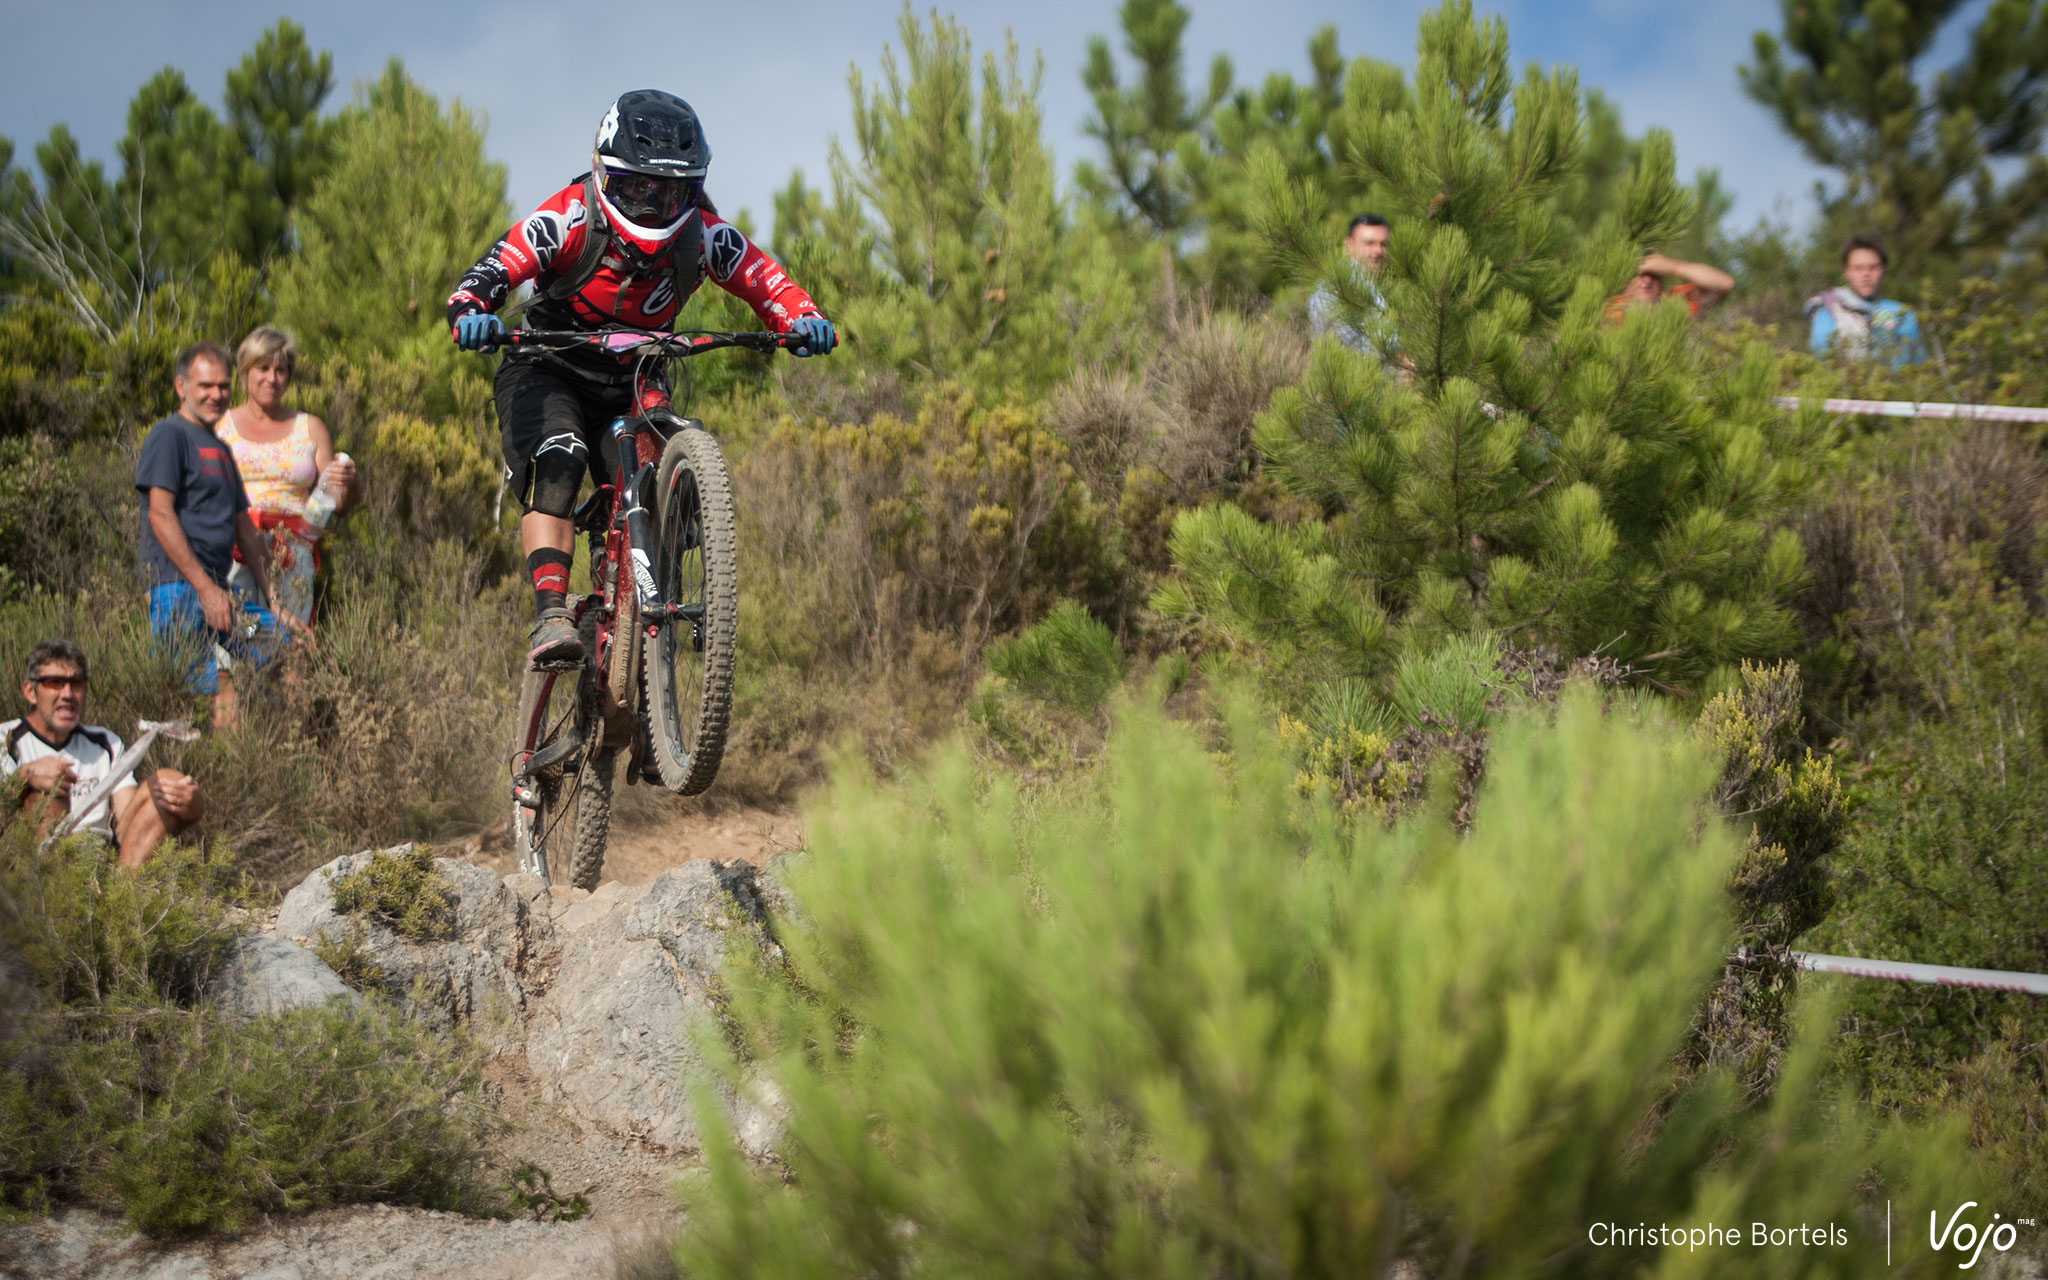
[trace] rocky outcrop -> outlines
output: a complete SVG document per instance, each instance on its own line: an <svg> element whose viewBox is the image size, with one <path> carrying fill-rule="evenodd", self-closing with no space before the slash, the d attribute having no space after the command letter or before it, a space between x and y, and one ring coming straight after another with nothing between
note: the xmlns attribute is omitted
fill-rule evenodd
<svg viewBox="0 0 2048 1280"><path fill-rule="evenodd" d="M704 1049L717 1044L721 969L736 943L776 956L765 903L778 892L745 863L685 862L639 887L608 883L594 893L552 889L530 874L501 879L485 868L440 859L452 906L449 936L429 942L402 937L384 923L336 911L333 879L367 865L372 853L337 859L313 873L284 899L268 946L327 940L356 948L388 994L415 1001L435 1016L465 1023L501 1052L524 1052L526 1072L543 1097L587 1124L667 1150L687 1153L700 1147L693 1097L699 1086L713 1085L745 1147L764 1154L776 1130L778 1107L766 1088L725 1089Z"/></svg>
<svg viewBox="0 0 2048 1280"><path fill-rule="evenodd" d="M452 909L448 937L432 940L408 939L377 919L341 913L335 908L332 887L335 878L365 868L375 854L368 852L338 858L313 872L287 895L278 912L275 933L308 946L323 938L333 944L358 947L382 974L377 985L396 997L409 999L436 1016L467 1023L487 1040L503 1048L518 1040L517 1023L526 1006L526 991L518 975L534 946L543 944L548 925L506 883L486 868L439 859L436 864L448 888Z"/></svg>
<svg viewBox="0 0 2048 1280"><path fill-rule="evenodd" d="M715 1077L704 1057L702 1036L717 1034L720 966L734 940L768 945L751 866L693 862L669 870L641 889L607 884L586 900L572 902L554 922L563 940L559 965L552 984L531 1010L526 1047L528 1069L547 1095L557 1098L579 1114L612 1129L670 1149L693 1150L699 1145L691 1091ZM723 1100L743 1129L760 1128L759 1108L728 1094Z"/></svg>
<svg viewBox="0 0 2048 1280"><path fill-rule="evenodd" d="M324 961L303 947L275 934L243 934L234 943L228 961L210 985L208 995L215 1003L244 1017L262 1016L319 1006L336 997L354 1005L361 1000Z"/></svg>

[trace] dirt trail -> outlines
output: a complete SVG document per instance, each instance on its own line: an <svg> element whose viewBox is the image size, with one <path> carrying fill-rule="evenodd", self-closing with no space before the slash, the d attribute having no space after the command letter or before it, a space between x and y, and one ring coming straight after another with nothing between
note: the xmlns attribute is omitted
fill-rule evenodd
<svg viewBox="0 0 2048 1280"><path fill-rule="evenodd" d="M488 1221L381 1204L311 1213L271 1222L240 1238L184 1243L153 1242L133 1234L115 1217L75 1209L0 1232L0 1280L379 1280L549 1280L566 1275L598 1280L610 1273L614 1256L659 1226L589 1220L563 1224Z"/></svg>
<svg viewBox="0 0 2048 1280"><path fill-rule="evenodd" d="M668 868L693 860L744 861L759 867L776 853L802 847L802 823L794 812L739 806L714 812L690 811L646 812L622 803L612 828L601 882L617 881L629 885L643 885ZM509 875L517 869L502 826L469 841L436 850L442 856L489 867L501 875Z"/></svg>

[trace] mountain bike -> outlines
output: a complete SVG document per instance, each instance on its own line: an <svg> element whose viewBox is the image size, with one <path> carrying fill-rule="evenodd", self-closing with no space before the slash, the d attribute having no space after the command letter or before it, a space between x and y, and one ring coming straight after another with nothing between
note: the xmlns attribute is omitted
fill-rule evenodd
<svg viewBox="0 0 2048 1280"><path fill-rule="evenodd" d="M569 602L586 649L583 662L569 668L528 670L521 685L511 757L514 842L520 868L552 883L551 870L567 870L573 887L594 889L603 866L618 756L627 754L627 783L654 782L685 796L708 789L720 767L730 712L737 606L736 536L729 476L721 451L701 422L653 407L609 425L617 456L612 477L577 507L572 525L589 543L591 592ZM730 347L772 352L801 340L767 332L514 331L501 344L550 351L585 345L637 360L633 404L647 404L652 375L670 362Z"/></svg>

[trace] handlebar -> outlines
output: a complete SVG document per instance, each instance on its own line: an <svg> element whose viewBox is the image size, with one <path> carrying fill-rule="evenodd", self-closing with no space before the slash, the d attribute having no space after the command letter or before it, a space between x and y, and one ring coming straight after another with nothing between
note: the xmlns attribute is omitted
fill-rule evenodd
<svg viewBox="0 0 2048 1280"><path fill-rule="evenodd" d="M618 328L589 331L560 331L512 329L493 347L530 347L541 350L560 350L578 346L592 346L619 356L644 355L687 357L731 347L760 351L771 351L803 345L800 335L761 331L741 332L698 330L659 332Z"/></svg>

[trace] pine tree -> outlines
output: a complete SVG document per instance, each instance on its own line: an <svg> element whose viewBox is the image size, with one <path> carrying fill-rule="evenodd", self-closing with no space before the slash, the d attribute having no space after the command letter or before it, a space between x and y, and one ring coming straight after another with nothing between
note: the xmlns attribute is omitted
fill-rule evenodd
<svg viewBox="0 0 2048 1280"><path fill-rule="evenodd" d="M1351 77L1344 110L1360 180L1383 192L1399 233L1379 279L1398 349L1364 357L1327 338L1317 345L1305 383L1278 393L1257 428L1269 475L1317 506L1324 518L1297 525L1266 523L1231 505L1191 511L1177 518L1172 542L1178 574L1154 603L1260 655L1291 678L1384 678L1399 653L1452 633L1490 631L1519 645L1552 644L1572 655L1606 650L1672 686L1696 685L1725 664L1782 650L1793 638L1786 601L1803 576L1798 539L1771 524L1803 482L1806 422L1778 414L1770 353L1754 348L1735 371L1711 377L1687 338L1685 309L1675 304L1604 323L1605 302L1631 276L1643 244L1670 243L1694 217L1694 205L1673 179L1670 137L1653 130L1628 183L1590 234L1558 215L1583 158L1584 125L1575 74L1565 69L1510 79L1505 26L1475 23L1462 1L1424 16L1416 80L1405 101L1383 80ZM1251 169L1262 198L1256 222L1277 254L1303 274L1321 274L1357 315L1372 304L1364 283L1342 267L1316 217L1321 204L1268 155Z"/></svg>
<svg viewBox="0 0 2048 1280"><path fill-rule="evenodd" d="M252 217L248 260L256 264L288 249L290 218L321 180L332 158L337 122L318 114L334 85L330 53L313 54L301 26L281 18L226 76L227 123L260 176L261 217Z"/></svg>
<svg viewBox="0 0 2048 1280"><path fill-rule="evenodd" d="M1077 165L1076 182L1091 203L1127 231L1148 233L1142 246L1126 236L1126 254L1141 262L1154 242L1164 242L1189 286L1244 298L1285 293L1293 274L1267 254L1257 220L1259 184L1253 174L1254 160L1278 165L1331 245L1340 240L1350 219L1361 212L1386 212L1395 205L1374 184L1372 168L1353 161L1355 113L1342 109L1351 85L1386 111L1406 111L1406 84L1398 66L1366 57L1344 62L1333 26L1319 29L1308 42L1306 78L1275 70L1256 86L1233 86L1227 59L1218 58L1202 95L1179 85L1187 11L1177 4L1132 1L1119 10L1126 48L1138 65L1135 85L1120 85L1107 40L1094 38L1084 81L1097 105L1086 130L1103 145L1102 161ZM1588 232L1622 199L1645 140L1626 134L1617 110L1596 91L1587 93L1582 160L1554 201L1553 214ZM1702 172L1693 186L1695 221L1656 247L1684 256L1707 258L1731 201L1712 172Z"/></svg>
<svg viewBox="0 0 2048 1280"><path fill-rule="evenodd" d="M1101 164L1085 160L1075 168L1076 184L1089 204L1119 228L1124 254L1147 274L1155 252L1175 271L1189 274L1188 287L1237 294L1273 293L1285 283L1250 239L1244 173L1253 150L1270 148L1298 177L1315 183L1332 200L1329 215L1355 195L1334 186L1332 157L1343 140L1327 133L1341 98L1344 69L1333 26L1320 29L1309 43L1310 80L1275 71L1256 87L1235 85L1232 63L1221 54L1212 61L1206 85L1196 92L1183 85L1183 35L1190 11L1170 0L1129 0L1118 10L1126 50L1136 65L1133 84L1124 87L1107 39L1092 37L1083 78L1096 109L1083 129L1103 146Z"/></svg>
<svg viewBox="0 0 2048 1280"><path fill-rule="evenodd" d="M328 162L335 123L318 115L332 84L330 54L312 55L300 27L281 19L227 75L226 121L193 94L181 72L166 67L140 89L130 106L128 131L121 144L121 197L139 207L156 280L190 279L222 252L260 269L286 248L290 216L321 176Z"/></svg>
<svg viewBox="0 0 2048 1280"><path fill-rule="evenodd" d="M31 209L38 196L33 181L28 174L14 166L15 145L11 139L0 135L0 227L17 224L19 219ZM31 267L12 246L4 235L0 235L0 289L10 294L16 292L34 277Z"/></svg>
<svg viewBox="0 0 2048 1280"><path fill-rule="evenodd" d="M1874 229L1889 237L1897 259L1923 265L1950 254L1996 257L2024 234L2038 250L2048 217L2048 165L2038 153L2048 116L2048 5L2039 0L1994 0L1980 12L1961 60L1930 77L1920 66L1950 23L1965 11L1963 0L1782 0L1783 34L1754 33L1754 61L1740 69L1745 92L1769 109L1812 161L1839 174L1841 185L1823 200L1830 221L1839 229Z"/></svg>
<svg viewBox="0 0 2048 1280"><path fill-rule="evenodd" d="M1192 99L1182 83L1182 35L1191 15L1185 7L1170 0L1125 0L1118 13L1126 50L1137 65L1134 84L1122 85L1108 40L1091 36L1082 79L1095 107L1082 131L1103 145L1103 167L1085 161L1075 168L1075 181L1087 197L1176 251L1196 215L1195 196L1187 166L1197 153L1211 114L1231 91L1233 75L1230 59L1220 54L1211 62L1206 90Z"/></svg>
<svg viewBox="0 0 2048 1280"><path fill-rule="evenodd" d="M1256 91L1241 87L1215 112L1210 146L1190 156L1187 166L1196 192L1204 241L1189 266L1196 279L1227 293L1272 295L1285 286L1287 277L1264 252L1252 227L1253 187L1247 180L1254 154L1279 165L1301 190L1319 192L1324 202L1319 217L1341 237L1344 225L1371 200L1370 190L1355 183L1335 162L1347 143L1339 111L1346 74L1383 78L1397 73L1392 67L1361 59L1347 69L1339 54L1334 27L1324 27L1312 36L1307 50L1312 74L1306 82L1281 71L1270 73Z"/></svg>
<svg viewBox="0 0 2048 1280"><path fill-rule="evenodd" d="M937 13L923 23L906 7L899 22L900 47L885 50L881 83L870 86L856 68L849 78L855 107L852 151L834 144L830 201L795 182L778 200L775 245L802 280L816 282L822 304L845 324L852 340L846 363L924 377L961 377L997 387L1041 388L1066 372L1074 351L1104 345L1130 304L1105 243L1070 224L1057 191L1037 98L1043 65L1025 66L1013 39L1001 55L983 54L978 74L970 40L960 23Z"/></svg>
<svg viewBox="0 0 2048 1280"><path fill-rule="evenodd" d="M276 288L281 321L305 342L392 353L420 334L447 346L444 317L445 300L461 273L503 233L510 220L503 166L485 158L482 124L458 101L445 108L393 62L338 119L333 169L301 206L295 233L301 249L288 263Z"/></svg>
<svg viewBox="0 0 2048 1280"><path fill-rule="evenodd" d="M236 137L190 89L182 73L168 66L145 84L130 103L127 132L119 145L122 173L118 188L122 203L139 209L153 284L188 280L217 253L229 252L258 263L258 225L268 217L258 172Z"/></svg>
<svg viewBox="0 0 2048 1280"><path fill-rule="evenodd" d="M58 124L35 150L41 185L11 165L4 170L4 199L0 199L0 254L6 257L13 296L45 304L100 343L110 343L126 329L150 323L151 273L139 210L124 201L98 161L86 161L68 127Z"/></svg>
<svg viewBox="0 0 2048 1280"><path fill-rule="evenodd" d="M453 346L445 322L445 300L462 273L510 224L504 168L485 157L482 124L458 101L444 106L411 79L395 58L339 117L331 170L300 206L294 230L298 248L275 278L277 322L295 334L307 352L308 394L333 397L328 423L342 445L376 453L389 500L417 538L475 538L484 527L498 473L495 425L490 416L491 364Z"/></svg>

